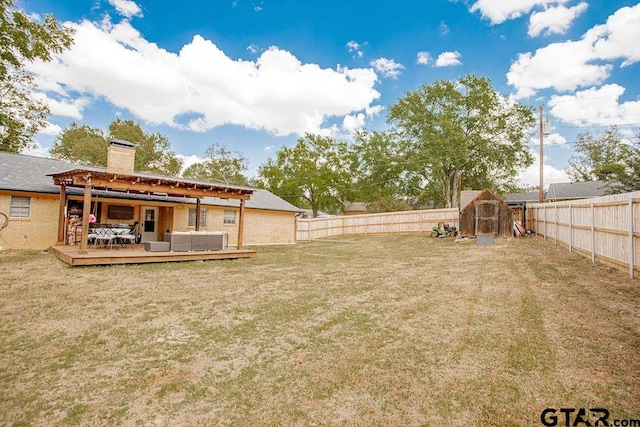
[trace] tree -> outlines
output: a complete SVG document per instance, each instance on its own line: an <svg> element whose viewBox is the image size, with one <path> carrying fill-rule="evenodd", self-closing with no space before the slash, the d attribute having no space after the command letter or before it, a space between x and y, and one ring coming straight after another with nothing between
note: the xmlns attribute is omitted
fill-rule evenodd
<svg viewBox="0 0 640 427"><path fill-rule="evenodd" d="M355 135L355 144L351 147L352 157L351 168L355 183L353 192L355 201L364 202L369 212L380 212L406 210L410 208L408 195L410 187L404 173L404 155L400 141L392 132L360 132Z"/></svg>
<svg viewBox="0 0 640 427"><path fill-rule="evenodd" d="M348 166L348 148L346 143L336 141L331 138L310 134L306 134L303 138L299 138L295 146L290 148L284 147L277 152L275 159L270 159L258 169L259 180L262 185L273 193L295 205L309 207L315 217L320 209L333 212L343 209L346 195L350 182L350 174Z"/></svg>
<svg viewBox="0 0 640 427"><path fill-rule="evenodd" d="M504 98L493 90L489 79L466 75L456 82L448 81L438 81L415 92L409 92L390 108L387 120L401 136L405 144L407 178L416 186L416 193L422 200L430 200L447 207L458 207L461 188L491 188L498 191L514 182L520 169L531 164L533 160L527 146L530 131L535 121L532 109Z"/></svg>
<svg viewBox="0 0 640 427"><path fill-rule="evenodd" d="M135 123L131 120L116 119L109 126L109 139L113 138L126 140L132 142L135 146L136 150L135 163L135 170L139 172L148 173L154 173L171 176L178 176L182 167L183 163L170 148L170 143L167 137L158 133L154 134L148 134L143 131L140 125Z"/></svg>
<svg viewBox="0 0 640 427"><path fill-rule="evenodd" d="M152 173L170 176L178 176L182 167L182 162L170 148L170 143L165 136L158 134L146 134L139 125L130 120L117 119L110 124L107 137L101 129L73 123L59 134L50 151L51 157L98 167L106 167L108 146L111 139L121 139L129 141L134 144L136 151L134 168L137 172Z"/></svg>
<svg viewBox="0 0 640 427"><path fill-rule="evenodd" d="M84 125L79 125L73 122L69 127L59 134L50 150L50 154L53 158L64 159L70 161L93 166L106 167L107 163L107 150L108 144L102 130Z"/></svg>
<svg viewBox="0 0 640 427"><path fill-rule="evenodd" d="M218 143L214 143L207 148L206 153L206 159L202 162L191 165L183 172L183 177L206 181L210 181L236 185L248 185L248 180L244 173L247 169L247 159L240 153L228 149Z"/></svg>
<svg viewBox="0 0 640 427"><path fill-rule="evenodd" d="M61 52L69 48L73 42L73 30L60 25L53 15L46 15L42 23L31 21L24 12L16 9L14 0L0 0L0 151L19 152L31 146L33 136L46 124L45 120L49 113L49 109L45 102L34 97L36 86L32 77L25 68L28 63L37 60L47 62L52 60L52 54Z"/></svg>
<svg viewBox="0 0 640 427"><path fill-rule="evenodd" d="M589 133L578 134L575 146L576 155L569 160L569 166L566 170L569 176L576 181L608 181L612 183L610 189L612 193L640 190L640 134L636 135L636 141L624 141L617 127L613 126L596 136Z"/></svg>

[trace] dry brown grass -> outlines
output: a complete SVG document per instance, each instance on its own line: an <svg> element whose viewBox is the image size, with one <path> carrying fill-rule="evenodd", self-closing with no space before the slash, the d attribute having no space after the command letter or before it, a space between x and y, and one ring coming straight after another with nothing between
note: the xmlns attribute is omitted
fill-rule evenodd
<svg viewBox="0 0 640 427"><path fill-rule="evenodd" d="M7 252L0 254L0 425L479 425L540 425L540 412L547 407L606 407L615 419L640 418L640 281L567 252L566 248L536 239L499 240L492 248L418 236L352 238L282 247L260 247L257 259L71 269L47 254Z"/></svg>

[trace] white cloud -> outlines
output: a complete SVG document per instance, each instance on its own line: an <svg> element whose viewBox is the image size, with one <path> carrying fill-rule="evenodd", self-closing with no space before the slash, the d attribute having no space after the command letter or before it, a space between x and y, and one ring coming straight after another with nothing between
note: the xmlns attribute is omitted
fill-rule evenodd
<svg viewBox="0 0 640 427"><path fill-rule="evenodd" d="M21 154L39 157L45 157L43 158L49 157L49 150L36 143L35 146L20 152Z"/></svg>
<svg viewBox="0 0 640 427"><path fill-rule="evenodd" d="M558 169L548 164L548 159L545 155L543 167L543 187L547 188L549 184L553 183L570 182L571 180L564 169ZM532 186L539 187L539 157L540 159L539 153L532 150L531 153L534 157L534 161L532 165L528 167L520 173L519 180L523 186Z"/></svg>
<svg viewBox="0 0 640 427"><path fill-rule="evenodd" d="M517 18L530 12L533 8L541 6L546 7L552 5L565 3L570 0L482 0L478 0L471 6L470 11L473 12L479 11L483 17L490 20L492 24L499 24L507 20Z"/></svg>
<svg viewBox="0 0 640 427"><path fill-rule="evenodd" d="M567 142L565 137L557 133L552 133L545 136L544 139L544 146L566 146ZM531 137L531 145L539 145L539 135L537 134Z"/></svg>
<svg viewBox="0 0 640 427"><path fill-rule="evenodd" d="M356 57L361 58L365 55L364 54L361 48L361 45L355 41L349 41L346 46L349 52L354 54Z"/></svg>
<svg viewBox="0 0 640 427"><path fill-rule="evenodd" d="M424 65L428 64L431 60L431 56L429 52L423 51L417 53L417 58L416 62L419 64Z"/></svg>
<svg viewBox="0 0 640 427"><path fill-rule="evenodd" d="M49 97L45 99L50 109L51 114L53 115L72 118L76 120L81 120L83 116L82 113L85 107L90 104L90 100L86 98L68 99L64 99L60 100ZM39 97L44 95L38 94Z"/></svg>
<svg viewBox="0 0 640 427"><path fill-rule="evenodd" d="M275 145L267 145L269 146L265 146L263 149L264 152L269 153L273 152L274 148L275 150Z"/></svg>
<svg viewBox="0 0 640 427"><path fill-rule="evenodd" d="M440 67L457 66L463 64L460 60L461 56L460 52L454 51L452 52L444 52L439 55L435 63L435 67Z"/></svg>
<svg viewBox="0 0 640 427"><path fill-rule="evenodd" d="M183 161L183 166L181 172L181 174L185 170L190 166L196 163L201 163L206 159L196 155L192 155L186 156L182 154L178 153L176 153L176 157L181 160Z"/></svg>
<svg viewBox="0 0 640 427"><path fill-rule="evenodd" d="M354 132L363 128L365 123L365 114L359 113L355 115L349 115L345 116L343 121L342 128L350 134Z"/></svg>
<svg viewBox="0 0 640 427"><path fill-rule="evenodd" d="M566 138L563 136L557 133L551 133L551 134L544 137L544 145L547 146L566 146L567 142Z"/></svg>
<svg viewBox="0 0 640 427"><path fill-rule="evenodd" d="M442 35L446 35L450 32L450 28L448 26L445 21L441 21L440 24L440 31Z"/></svg>
<svg viewBox="0 0 640 427"><path fill-rule="evenodd" d="M130 18L134 16L138 17L142 17L143 15L141 8L133 1L129 0L109 0L109 3L116 8L116 11L121 15L127 18Z"/></svg>
<svg viewBox="0 0 640 427"><path fill-rule="evenodd" d="M622 67L624 67L640 61L640 24L640 3L632 7L625 7L620 9L615 13L609 17L606 24L595 27L588 32L588 34L592 33L594 38L597 38L594 44L594 59L610 60L623 59Z"/></svg>
<svg viewBox="0 0 640 427"><path fill-rule="evenodd" d="M591 88L571 95L561 96L552 96L548 104L551 108L550 113L565 122L579 126L587 126L591 125L598 126L621 125L639 122L640 116L640 101L630 101L622 103L618 102L619 97L624 94L625 88L616 84L611 84L596 88Z"/></svg>
<svg viewBox="0 0 640 427"><path fill-rule="evenodd" d="M607 23L593 27L578 41L569 41L551 44L532 53L520 54L517 59L511 66L507 76L508 83L516 89L516 98L524 98L535 95L539 89L552 88L559 91L570 91L578 88L602 84L610 75L614 65L602 62L623 59L623 66L640 61L640 30L640 4L633 7L622 8L608 18Z"/></svg>
<svg viewBox="0 0 640 427"><path fill-rule="evenodd" d="M253 129L264 130L275 135L300 134L306 132L320 132L327 117L342 117L367 109L381 94L373 88L379 79L373 69L324 69L315 64L303 64L289 52L273 47L265 51L254 61L233 60L209 40L196 36L177 53L169 52L148 41L127 21L114 25L107 19L100 23L85 21L71 25L76 29L75 44L49 63L36 63L30 68L38 77L38 83L43 90L55 94L55 99L72 105L75 98L92 99L105 99L119 109L126 109L145 122L200 131L204 131L226 124L234 124Z"/></svg>
<svg viewBox="0 0 640 427"><path fill-rule="evenodd" d="M47 122L44 128L43 128L37 133L39 134L46 135L55 136L59 135L62 131L62 129L59 125L48 122Z"/></svg>
<svg viewBox="0 0 640 427"><path fill-rule="evenodd" d="M250 52L254 54L258 53L260 49L259 50L259 46L255 44L248 45L246 49Z"/></svg>
<svg viewBox="0 0 640 427"><path fill-rule="evenodd" d="M530 37L536 37L542 34L546 35L557 34L565 34L575 18L586 11L588 7L587 2L582 2L575 6L568 8L564 6L550 7L541 12L533 12L530 18L528 33Z"/></svg>
<svg viewBox="0 0 640 427"><path fill-rule="evenodd" d="M396 63L394 60L385 58L379 58L371 61L371 65L379 72L385 77L388 77L393 79L397 79L398 75L400 74L401 70L405 68L402 64Z"/></svg>

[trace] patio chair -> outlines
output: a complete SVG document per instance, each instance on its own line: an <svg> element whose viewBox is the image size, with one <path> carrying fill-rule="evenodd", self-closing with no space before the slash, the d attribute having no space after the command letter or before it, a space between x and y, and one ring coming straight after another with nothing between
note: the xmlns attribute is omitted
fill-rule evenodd
<svg viewBox="0 0 640 427"><path fill-rule="evenodd" d="M137 235L135 234L135 230L127 229L117 234L116 239L118 242L124 246L125 242L131 245L131 249L137 247L135 246L137 242Z"/></svg>
<svg viewBox="0 0 640 427"><path fill-rule="evenodd" d="M98 227L93 230L95 234L95 241L94 248L96 248L99 244L105 247L108 245L111 250L112 245L115 240L116 236L112 231L111 228L103 227Z"/></svg>

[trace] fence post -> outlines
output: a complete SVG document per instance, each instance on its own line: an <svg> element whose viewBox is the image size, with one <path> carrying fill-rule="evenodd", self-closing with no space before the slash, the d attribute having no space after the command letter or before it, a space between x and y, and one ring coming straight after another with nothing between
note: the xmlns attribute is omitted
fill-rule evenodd
<svg viewBox="0 0 640 427"><path fill-rule="evenodd" d="M573 232L572 228L573 223L572 216L573 205L571 203L569 206L569 235L570 233L569 240L569 252L572 252L573 240Z"/></svg>
<svg viewBox="0 0 640 427"><path fill-rule="evenodd" d="M591 211L591 227L592 253L592 263L595 263L595 222L594 203L592 199L590 203Z"/></svg>
<svg viewBox="0 0 640 427"><path fill-rule="evenodd" d="M633 198L629 197L628 207L629 207L628 213L629 217L629 244L628 242L629 250L629 270L630 278L633 279L634 277L634 272L635 268L634 261L634 231L633 227L634 223L633 218Z"/></svg>
<svg viewBox="0 0 640 427"><path fill-rule="evenodd" d="M544 235L544 240L546 240L547 232L547 217L546 206L544 206L543 208L544 220L544 224L543 222L544 228L544 232L543 237Z"/></svg>
<svg viewBox="0 0 640 427"><path fill-rule="evenodd" d="M556 229L555 244L558 244L558 234L560 231L560 227L558 213L558 205L556 205Z"/></svg>

